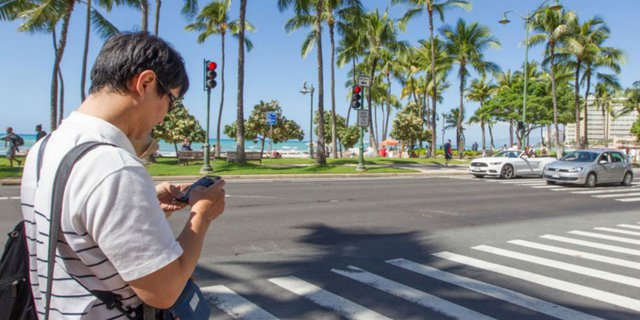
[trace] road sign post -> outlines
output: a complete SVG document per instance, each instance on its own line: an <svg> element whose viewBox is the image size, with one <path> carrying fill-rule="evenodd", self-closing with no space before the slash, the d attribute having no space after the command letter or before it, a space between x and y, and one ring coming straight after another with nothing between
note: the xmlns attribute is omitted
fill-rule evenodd
<svg viewBox="0 0 640 320"><path fill-rule="evenodd" d="M273 126L277 124L277 114L276 112L270 111L271 112L266 112L266 124L270 126L269 147L269 153L272 154L273 128Z"/></svg>

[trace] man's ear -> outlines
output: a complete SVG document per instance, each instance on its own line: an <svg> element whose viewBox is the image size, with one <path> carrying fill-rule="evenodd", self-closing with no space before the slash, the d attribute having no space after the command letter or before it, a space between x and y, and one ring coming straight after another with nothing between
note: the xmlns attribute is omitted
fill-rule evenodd
<svg viewBox="0 0 640 320"><path fill-rule="evenodd" d="M156 84L153 83L157 81L157 77L154 71L149 70L145 70L131 80L131 85L134 92L139 96L144 97L151 92L153 92L149 90L156 90Z"/></svg>

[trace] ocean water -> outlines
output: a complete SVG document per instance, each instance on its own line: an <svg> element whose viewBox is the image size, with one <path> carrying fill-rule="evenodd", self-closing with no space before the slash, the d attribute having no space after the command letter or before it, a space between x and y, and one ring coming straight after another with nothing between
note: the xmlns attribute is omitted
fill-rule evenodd
<svg viewBox="0 0 640 320"><path fill-rule="evenodd" d="M273 145L271 150L276 150L282 153L294 153L303 154L308 153L308 141L302 141L293 140L279 143ZM160 139L159 144L160 149L159 152L164 155L175 155L175 146ZM25 141L25 145L20 147L21 151L30 148L35 142L36 134L24 134L18 133ZM235 139L221 139L222 152L231 151L236 150L236 143ZM245 141L245 151L260 151L261 146L260 142ZM200 143L192 143L192 150L202 150L202 144ZM6 148L4 148L4 144L0 141L0 155L6 155ZM264 149L266 153L270 150L268 141L265 141ZM216 139L210 139L209 142L212 147L216 143ZM178 144L178 151L180 148L180 144Z"/></svg>

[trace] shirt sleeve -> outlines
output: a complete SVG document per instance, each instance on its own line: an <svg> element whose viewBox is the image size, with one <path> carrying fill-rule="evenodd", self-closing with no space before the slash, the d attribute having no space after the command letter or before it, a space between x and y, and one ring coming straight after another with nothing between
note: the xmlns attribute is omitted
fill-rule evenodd
<svg viewBox="0 0 640 320"><path fill-rule="evenodd" d="M135 280L150 274L164 267L182 255L183 250L173 235L164 213L160 208L154 184L143 167L125 167L112 173L102 180L87 199L86 204L86 228L97 244L125 281Z"/></svg>

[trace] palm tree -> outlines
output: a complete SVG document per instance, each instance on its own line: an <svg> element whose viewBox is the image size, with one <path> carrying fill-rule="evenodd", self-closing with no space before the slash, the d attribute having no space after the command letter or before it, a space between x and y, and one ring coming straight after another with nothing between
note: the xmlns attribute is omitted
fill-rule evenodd
<svg viewBox="0 0 640 320"><path fill-rule="evenodd" d="M220 140L221 130L221 123L224 105L225 87L225 68L226 64L225 43L225 37L228 31L237 38L240 28L238 20L229 21L229 12L231 4L231 0L214 1L203 8L201 12L197 15L195 22L186 26L185 29L189 31L195 31L199 32L197 43L204 43L209 36L220 35L221 43L221 59L220 72L221 82L220 105L218 115L216 134L216 139L215 156L219 158L221 150L221 144ZM249 52L254 46L251 41L245 37L245 44ZM251 31L255 30L254 26L247 22L245 24L245 30Z"/></svg>
<svg viewBox="0 0 640 320"><path fill-rule="evenodd" d="M238 54L238 77L237 110L236 127L237 125L236 134L236 147L237 161L240 163L246 163L246 157L244 145L245 130L244 129L243 101L244 79L244 53L245 37L246 15L247 0L240 0L240 5L239 24L240 28L238 33L239 37Z"/></svg>
<svg viewBox="0 0 640 320"><path fill-rule="evenodd" d="M429 35L431 50L430 74L436 74L436 46L434 43L434 31L433 16L434 12L438 13L441 21L444 22L444 12L448 9L456 7L462 8L468 11L473 7L469 0L444 0L440 1L436 0L393 0L393 3L405 3L414 5L414 8L407 11L401 21L400 28L403 29L406 27L406 23L412 18L426 11L428 15L429 31ZM437 99L437 89L431 92L432 126L432 146L436 146L436 121L437 109L436 105ZM438 77L433 77L433 88L438 88ZM436 157L436 148L432 147L432 156Z"/></svg>
<svg viewBox="0 0 640 320"><path fill-rule="evenodd" d="M351 76L351 80L346 82L346 86L350 91L350 87L356 84L357 80L356 81L358 62L358 58L364 54L364 36L362 29L363 13L358 14L353 14L348 18L348 22L344 21L338 23L338 31L342 36L336 51L337 51L337 64L340 68L348 63L351 63L351 69L349 73ZM351 107L348 105L346 119L346 125L348 128L350 117ZM349 90L349 96L351 95Z"/></svg>
<svg viewBox="0 0 640 320"><path fill-rule="evenodd" d="M363 28L363 32L365 36L365 62L369 67L369 77L374 80L378 66L383 60L386 51L395 52L405 50L407 46L406 42L397 41L397 33L393 22L386 11L382 14L377 10L367 13L364 17ZM378 144L375 138L375 132L371 120L369 124L370 140L370 144L373 149L377 150ZM372 99L371 90L368 90L367 95L370 117L372 119L371 113L372 109Z"/></svg>
<svg viewBox="0 0 640 320"><path fill-rule="evenodd" d="M640 114L640 81L636 81L631 88L626 89L624 92L624 97L625 97L623 109L621 111L619 115L627 114L633 112L634 110Z"/></svg>
<svg viewBox="0 0 640 320"><path fill-rule="evenodd" d="M88 54L90 41L91 27L92 23L102 39L105 39L119 32L119 30L104 17L97 9L92 6L92 0L86 0L87 10L87 15L85 23L85 37L83 53L81 77L81 86L80 90L81 96L81 101L84 101L86 97L86 81L88 58ZM108 1L106 0L101 0L98 4L105 8L109 13L113 7L114 1L112 0Z"/></svg>
<svg viewBox="0 0 640 320"><path fill-rule="evenodd" d="M460 159L463 157L464 146L461 140L463 131L464 99L464 94L466 83L466 79L469 72L468 67L470 66L479 73L484 74L489 72L494 73L499 71L499 66L492 62L486 61L482 52L488 47L500 48L500 44L498 40L491 35L490 31L486 26L482 26L477 23L466 24L465 20L459 19L454 30L451 26L446 26L441 30L447 41L446 45L446 49L449 56L459 67L458 76L460 80L460 94L459 117L457 125L457 146Z"/></svg>
<svg viewBox="0 0 640 320"><path fill-rule="evenodd" d="M570 32L568 24L576 15L572 12L566 12L563 10L557 11L549 8L545 8L535 15L532 23L533 29L536 33L529 38L529 45L533 45L545 42L546 47L545 52L546 56L550 64L550 71L552 90L552 96L555 133L555 144L562 149L557 150L557 156L561 158L563 151L560 142L558 120L558 114L557 91L555 71L555 66L556 46L562 43Z"/></svg>
<svg viewBox="0 0 640 320"><path fill-rule="evenodd" d="M485 108L483 108L484 102L491 98L491 96L495 93L497 86L491 81L487 81L486 76L483 75L480 79L476 79L472 80L470 87L467 92L467 99L471 101L475 101L480 103L480 108L477 109L473 116L469 119L469 123L480 123L482 134L482 151L486 151L485 136L485 122L487 119L487 113Z"/></svg>
<svg viewBox="0 0 640 320"><path fill-rule="evenodd" d="M198 0L184 0L184 5L182 11L183 14L189 18L193 18L198 11ZM155 10L154 35L159 36L159 26L161 6L161 0L155 0L156 5Z"/></svg>
<svg viewBox="0 0 640 320"><path fill-rule="evenodd" d="M610 32L603 20L597 17L588 20L581 24L578 17L576 15L568 24L571 31L568 35L563 47L558 50L561 56L572 56L570 63L575 68L574 89L574 107L576 128L575 139L578 148L584 148L583 141L580 130L580 95L579 91L580 87L579 83L581 70L586 60L592 60L598 53L600 48L598 44L601 44L608 36Z"/></svg>
<svg viewBox="0 0 640 320"><path fill-rule="evenodd" d="M612 112L612 105L615 98L615 89L607 83L601 82L596 84L594 101L597 108L602 112L603 120L603 130L604 146L608 148L609 119Z"/></svg>
<svg viewBox="0 0 640 320"><path fill-rule="evenodd" d="M296 16L289 21L285 27L290 24L295 25L294 19L303 20L299 22L310 23L309 19L313 20L314 30L307 37L303 43L303 55L305 55L304 50L311 50L311 43L315 40L316 44L317 56L318 82L318 114L324 114L324 93L322 43L322 26L323 14L325 10L324 0L278 0L278 8L283 11L293 4ZM318 125L316 161L317 165L326 165L324 130L324 117L318 117Z"/></svg>

